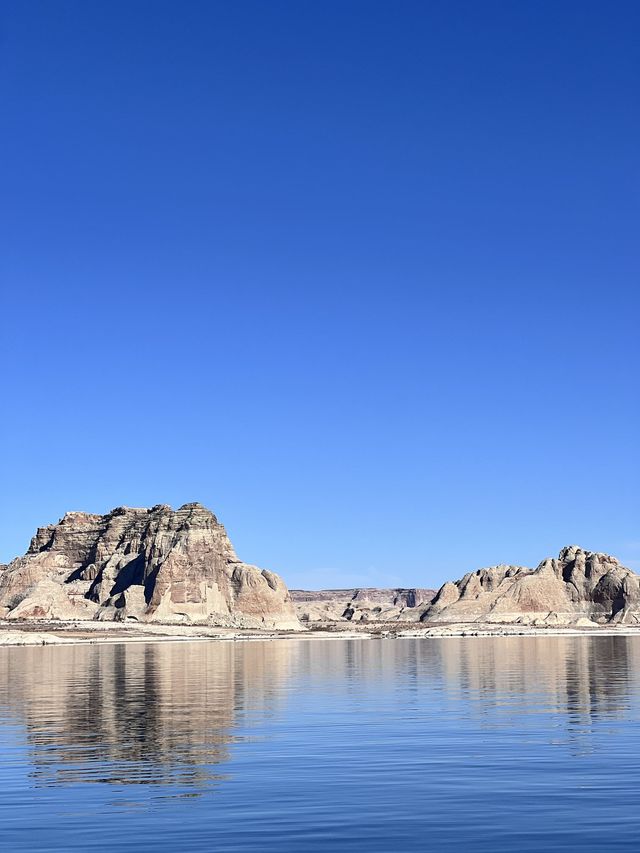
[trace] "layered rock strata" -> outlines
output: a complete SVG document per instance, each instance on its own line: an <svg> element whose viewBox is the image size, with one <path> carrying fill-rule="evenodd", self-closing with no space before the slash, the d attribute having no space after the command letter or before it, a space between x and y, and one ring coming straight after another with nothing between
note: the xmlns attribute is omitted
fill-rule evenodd
<svg viewBox="0 0 640 853"><path fill-rule="evenodd" d="M277 574L245 564L238 559L225 530L212 512L196 502L174 509L163 504L147 509L119 507L104 516L70 511L58 523L38 529L25 555L0 568L0 616L9 619L104 619L217 624L234 627L299 628L299 623L286 586Z"/></svg>
<svg viewBox="0 0 640 853"><path fill-rule="evenodd" d="M430 602L435 594L435 590L414 588L353 588L312 591L302 590L291 590L291 595L300 621L304 623L376 622L417 621L421 612L419 608Z"/></svg>
<svg viewBox="0 0 640 853"><path fill-rule="evenodd" d="M613 557L602 553L591 552L573 545L563 548L557 558L547 558L535 569L518 566L501 565L468 573L459 581L445 583L421 616L422 623L461 623L465 622L510 623L541 625L581 625L585 627L596 624L611 623L640 624L640 577Z"/></svg>

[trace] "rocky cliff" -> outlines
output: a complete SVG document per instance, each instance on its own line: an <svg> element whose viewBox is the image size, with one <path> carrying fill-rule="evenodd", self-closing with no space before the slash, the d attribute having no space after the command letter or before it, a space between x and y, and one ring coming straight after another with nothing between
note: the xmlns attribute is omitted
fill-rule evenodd
<svg viewBox="0 0 640 853"><path fill-rule="evenodd" d="M582 625L586 627L595 623L640 623L640 576L609 555L587 551L577 546L563 548L557 558L547 558L535 569L518 566L501 565L472 572L455 582L447 582L441 587L433 601L422 613L420 621L430 623L489 622L543 625Z"/></svg>
<svg viewBox="0 0 640 853"><path fill-rule="evenodd" d="M120 507L103 516L70 511L58 523L38 529L25 555L0 568L0 617L15 619L102 619L204 623L242 627L296 628L300 627L286 586L278 575L240 562L223 527L212 512L196 502L174 510L164 504L147 509Z"/></svg>
<svg viewBox="0 0 640 853"><path fill-rule="evenodd" d="M303 590L291 590L291 595L300 621L304 623L327 623L348 621L356 623L361 622L381 622L416 621L422 612L417 608L430 602L435 594L435 590L414 588L352 588L311 591Z"/></svg>

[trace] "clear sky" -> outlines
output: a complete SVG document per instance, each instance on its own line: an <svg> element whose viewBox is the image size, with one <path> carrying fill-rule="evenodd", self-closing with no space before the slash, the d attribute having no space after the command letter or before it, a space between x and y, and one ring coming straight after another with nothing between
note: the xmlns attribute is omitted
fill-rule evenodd
<svg viewBox="0 0 640 853"><path fill-rule="evenodd" d="M640 570L639 309L640 6L635 2L449 1L123 2L9 0L0 14L1 240L3 385L0 559L23 552L36 526L54 521L71 508L103 513L116 505L204 502L224 521L242 559L279 571L292 586L431 585L498 561L534 565L569 542L612 553Z"/></svg>

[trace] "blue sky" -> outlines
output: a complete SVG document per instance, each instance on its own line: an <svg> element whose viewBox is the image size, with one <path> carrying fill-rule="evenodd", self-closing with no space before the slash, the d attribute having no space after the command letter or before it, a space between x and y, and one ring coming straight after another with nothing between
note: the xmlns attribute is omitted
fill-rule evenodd
<svg viewBox="0 0 640 853"><path fill-rule="evenodd" d="M101 512L116 506L201 501L219 514L243 559L280 571L291 586L435 584L480 566L503 562L533 564L571 542L613 553L640 570L638 396L638 291L640 10L628 2L216 2L5 2L0 19L2 306L3 394L0 559L22 553L36 526L54 521L70 508Z"/></svg>

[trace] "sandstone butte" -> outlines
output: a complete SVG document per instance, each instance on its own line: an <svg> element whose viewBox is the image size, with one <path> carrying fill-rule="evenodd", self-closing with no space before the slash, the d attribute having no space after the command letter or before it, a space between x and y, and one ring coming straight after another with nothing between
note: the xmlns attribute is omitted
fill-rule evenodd
<svg viewBox="0 0 640 853"><path fill-rule="evenodd" d="M0 618L11 620L101 620L205 624L239 628L300 629L300 622L309 624L412 622L429 625L467 623L594 626L605 624L640 624L640 576L609 555L587 551L573 545L563 548L557 559L547 558L535 569L519 566L501 565L470 572L458 581L445 583L437 592L425 589L360 589L289 592L279 575L240 562L224 529L212 512L195 502L174 510L163 504L146 509L119 507L104 516L70 511L56 524L38 529L25 555L0 568Z"/></svg>
<svg viewBox="0 0 640 853"><path fill-rule="evenodd" d="M175 509L161 504L148 509L119 507L104 516L70 511L56 524L38 529L25 555L0 568L0 617L15 620L75 620L79 619L130 620L166 623L201 623L244 628L300 628L287 587L277 574L240 562L223 527L212 512L196 502Z"/></svg>

